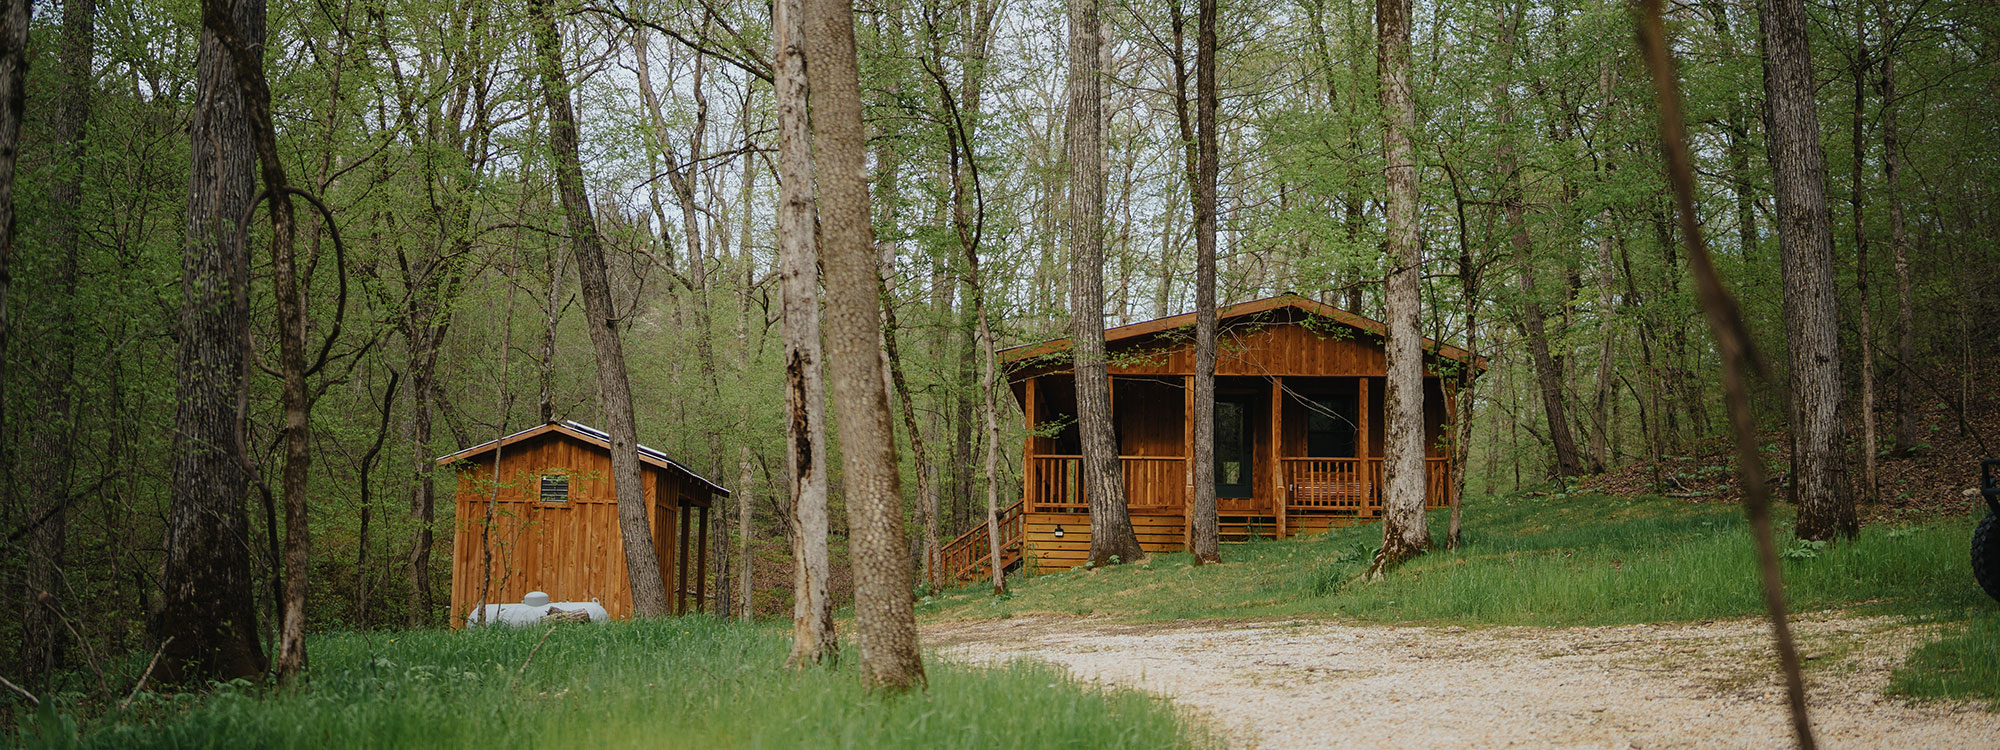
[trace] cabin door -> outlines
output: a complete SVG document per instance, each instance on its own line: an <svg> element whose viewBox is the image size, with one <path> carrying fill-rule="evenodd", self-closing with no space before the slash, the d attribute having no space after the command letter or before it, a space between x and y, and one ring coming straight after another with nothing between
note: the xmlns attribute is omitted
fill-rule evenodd
<svg viewBox="0 0 2000 750"><path fill-rule="evenodd" d="M1246 394L1223 394L1217 393L1214 414L1214 471L1217 498L1247 498L1253 496L1252 437L1250 421L1252 397Z"/></svg>

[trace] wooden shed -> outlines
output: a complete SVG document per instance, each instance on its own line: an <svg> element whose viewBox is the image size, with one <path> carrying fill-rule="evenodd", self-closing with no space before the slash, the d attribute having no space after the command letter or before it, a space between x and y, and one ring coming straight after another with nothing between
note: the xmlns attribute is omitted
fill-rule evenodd
<svg viewBox="0 0 2000 750"><path fill-rule="evenodd" d="M454 627L479 605L519 602L529 591L545 591L553 601L598 601L614 619L630 616L632 604L606 433L575 422L548 423L436 459L439 465L454 467L457 479L453 550L451 610ZM674 614L700 610L705 599L707 516L715 498L730 491L690 470L659 451L642 445L638 449L652 541Z"/></svg>
<svg viewBox="0 0 2000 750"><path fill-rule="evenodd" d="M1257 536L1279 538L1380 519L1386 360L1383 323L1288 293L1219 309L1214 448L1220 530L1225 541ZM1184 550L1191 526L1194 344L1193 313L1112 328L1106 333L1113 418L1131 520L1145 550L1160 552ZM1003 560L1008 566L1029 558L1040 568L1068 568L1086 560L1090 531L1083 485L1069 339L1057 339L1000 351L1012 392L1025 413L1029 433L1024 450L1022 499L1002 513ZM1450 502L1450 455L1446 443L1458 377L1465 367L1485 368L1464 349L1424 340L1427 505L1440 508ZM983 523L945 547L945 570L963 579L984 575L988 543Z"/></svg>

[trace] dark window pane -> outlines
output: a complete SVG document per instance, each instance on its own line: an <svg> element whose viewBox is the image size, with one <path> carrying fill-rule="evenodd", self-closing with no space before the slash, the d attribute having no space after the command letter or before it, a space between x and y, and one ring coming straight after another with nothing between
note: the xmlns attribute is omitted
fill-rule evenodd
<svg viewBox="0 0 2000 750"><path fill-rule="evenodd" d="M1356 440L1355 405L1352 399L1319 398L1306 405L1307 453L1309 457L1327 458L1332 457L1354 457L1357 445Z"/></svg>
<svg viewBox="0 0 2000 750"><path fill-rule="evenodd" d="M1226 399L1218 396L1215 406L1215 431L1214 440L1215 476L1218 497L1248 497L1252 493L1250 434L1248 404L1243 396L1233 396Z"/></svg>

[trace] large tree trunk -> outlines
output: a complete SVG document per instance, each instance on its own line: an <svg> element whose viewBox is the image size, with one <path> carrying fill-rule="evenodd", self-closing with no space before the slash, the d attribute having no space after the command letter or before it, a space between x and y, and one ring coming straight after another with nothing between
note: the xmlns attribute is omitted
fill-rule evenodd
<svg viewBox="0 0 2000 750"><path fill-rule="evenodd" d="M896 458L880 348L882 333L877 271L867 185L866 140L863 126L852 8L846 0L806 0L802 3L814 150L820 171L821 204L824 208L821 255L826 276L828 329L827 346L843 461L855 587L855 608L864 681L872 687L896 693L924 684L925 678L918 646Z"/></svg>
<svg viewBox="0 0 2000 750"><path fill-rule="evenodd" d="M1856 6L1854 13L1854 27L1856 35L1856 57L1851 70L1853 102L1851 122L1851 143L1850 202L1855 249L1860 361L1860 405L1863 429L1861 450L1863 471L1861 490L1866 501L1872 503L1878 501L1876 395L1873 350L1873 323L1863 181L1866 158L1865 120L1866 108L1866 75L1870 67L1869 52L1866 41L1867 23L1863 8Z"/></svg>
<svg viewBox="0 0 2000 750"><path fill-rule="evenodd" d="M204 29L215 34L232 58L235 83L242 96L257 154L272 226L272 286L276 304L284 454L279 493L285 509L280 646L276 675L285 684L301 679L307 665L304 637L310 548L306 493L309 462L311 397L307 390L305 305L295 247L296 228L290 187L277 147L269 91L262 66L264 23L261 6L245 19L231 16L237 10L224 0L205 0L202 7Z"/></svg>
<svg viewBox="0 0 2000 750"><path fill-rule="evenodd" d="M1068 222L1072 252L1070 262L1073 369L1081 444L1083 483L1091 520L1090 565L1140 561L1146 557L1131 526L1112 418L1103 319L1103 167L1100 23L1098 0L1068 0L1069 33L1067 98Z"/></svg>
<svg viewBox="0 0 2000 750"><path fill-rule="evenodd" d="M1850 536L1858 529L1854 506L1844 479L1841 359L1831 245L1815 87L1802 0L1761 0L1760 19L1764 40L1764 75L1769 158L1777 201L1790 372L1793 489L1798 505L1797 535L1802 539L1823 540L1839 535Z"/></svg>
<svg viewBox="0 0 2000 750"><path fill-rule="evenodd" d="M821 372L821 337L817 296L819 288L815 246L815 187L808 135L806 64L801 0L775 0L773 7L774 82L777 116L779 195L777 222L782 329L785 351L785 383L787 416L787 473L791 515L789 526L794 564L793 646L787 662L795 668L837 657L829 581L824 385Z"/></svg>
<svg viewBox="0 0 2000 750"><path fill-rule="evenodd" d="M1895 369L1897 417L1892 440L1898 455L1907 455L1916 444L1916 404L1918 400L1914 384L1915 331L1907 248L1907 234L1902 200L1900 138L1897 116L1895 65L1891 36L1895 24L1884 2L1880 17L1884 48L1881 88L1884 168L1891 235L1890 239L1897 290L1897 359Z"/></svg>
<svg viewBox="0 0 2000 750"><path fill-rule="evenodd" d="M1385 296L1387 378L1385 400L1383 518L1383 542L1367 574L1377 579L1406 560L1424 553L1431 544L1425 518L1424 415L1423 363L1418 324L1420 253L1416 212L1418 194L1415 159L1411 139L1415 116L1410 77L1411 0L1377 0L1378 52L1387 188L1387 241L1390 266Z"/></svg>
<svg viewBox="0 0 2000 750"><path fill-rule="evenodd" d="M1214 444L1215 372L1217 353L1216 249L1218 149L1217 132L1216 30L1217 0L1199 0L1197 43L1196 117L1198 133L1196 176L1194 188L1197 256L1196 302L1196 356L1193 425L1193 487L1190 550L1197 563L1220 562L1217 497L1215 484Z"/></svg>
<svg viewBox="0 0 2000 750"><path fill-rule="evenodd" d="M45 344L47 393L38 406L35 452L40 470L28 485L39 489L49 513L27 542L26 599L22 604L24 664L30 678L40 682L63 664L67 634L54 610L37 602L42 592L60 592L67 542L69 496L72 488L76 435L71 389L75 374L76 338L75 312L80 250L79 213L85 151L84 135L91 112L92 75L91 58L94 47L94 0L71 0L63 5L62 33L59 41L57 111L51 134L67 167L50 190L46 242L56 257L54 286L59 298L53 322L54 337ZM0 245L11 243L14 234L11 226L0 230Z"/></svg>
<svg viewBox="0 0 2000 750"><path fill-rule="evenodd" d="M243 404L247 399L248 281L245 217L255 189L256 155L248 109L235 79L235 65L212 28L203 27L198 54L196 105L190 125L191 170L182 274L183 300L179 315L173 487L166 528L162 607L155 630L163 640L161 678L168 684L198 684L211 679L255 678L266 669L267 660L258 636L248 544L249 526L244 507ZM264 36L262 0L246 0L235 7L234 25L245 41L260 45Z"/></svg>
<svg viewBox="0 0 2000 750"><path fill-rule="evenodd" d="M16 483L14 473L15 432L9 429L7 387L12 359L8 351L10 296L15 233L14 183L26 94L27 43L33 4L28 0L7 0L4 7L0 7L0 507L11 513L16 510ZM39 628L25 622L24 636L33 637ZM32 601L36 593L28 592L28 608L41 609ZM23 614L31 621L35 615ZM33 661L28 653L23 658Z"/></svg>
<svg viewBox="0 0 2000 750"><path fill-rule="evenodd" d="M646 617L668 614L668 600L650 530L639 465L633 404L604 255L584 186L578 152L577 122L569 98L569 84L562 63L561 43L548 0L531 0L532 29L544 104L549 112L551 161L567 221L595 356L612 462L612 477L617 495L619 527L635 616Z"/></svg>

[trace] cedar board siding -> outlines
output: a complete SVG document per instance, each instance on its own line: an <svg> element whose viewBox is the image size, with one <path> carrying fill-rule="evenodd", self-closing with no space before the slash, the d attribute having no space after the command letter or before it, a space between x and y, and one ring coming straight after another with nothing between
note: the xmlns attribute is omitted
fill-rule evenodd
<svg viewBox="0 0 2000 750"><path fill-rule="evenodd" d="M481 599L482 586L490 586L484 599L488 603L518 603L530 591L544 591L554 601L598 601L613 618L628 618L632 610L609 457L602 449L553 431L500 449L502 466L491 531L484 536L491 549L490 585L481 571L484 555L481 530L493 489L493 452L488 452L453 465L458 466L452 583L452 621L456 626ZM649 464L642 464L642 481L655 550L671 600L679 574L675 543L679 535L679 505L707 505L708 489ZM555 473L568 473L570 498L565 504L540 502L540 476Z"/></svg>

